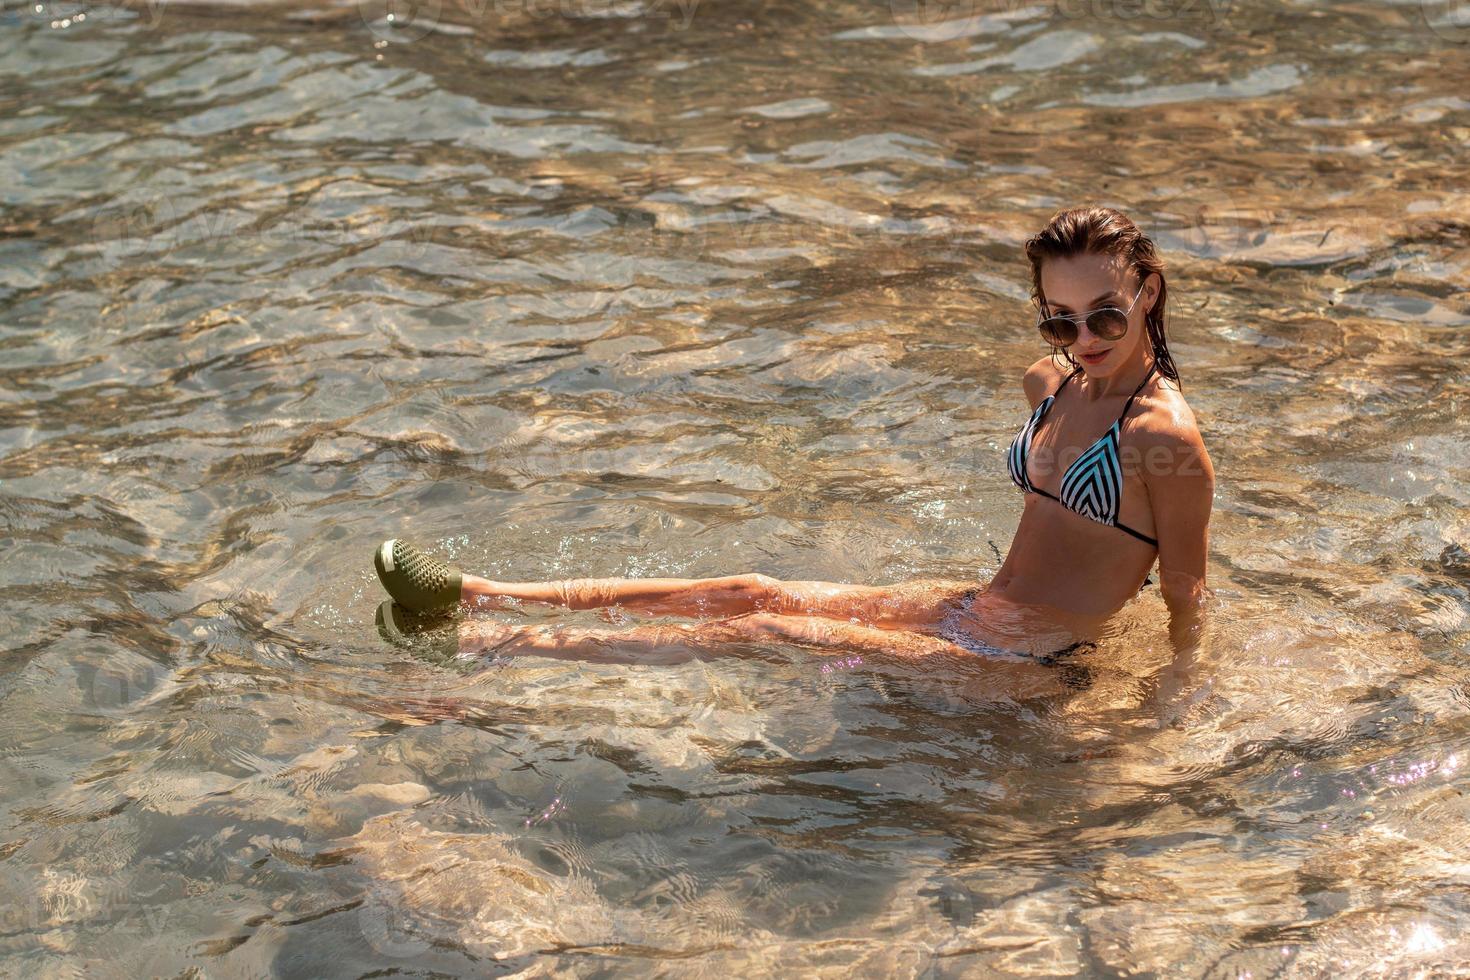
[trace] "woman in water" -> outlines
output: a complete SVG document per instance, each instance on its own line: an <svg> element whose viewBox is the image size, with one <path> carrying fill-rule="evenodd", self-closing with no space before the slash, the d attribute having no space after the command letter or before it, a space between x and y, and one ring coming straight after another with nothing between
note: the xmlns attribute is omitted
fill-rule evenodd
<svg viewBox="0 0 1470 980"><path fill-rule="evenodd" d="M397 540L384 541L374 557L378 575L393 599L379 608L379 629L389 640L412 648L421 613L502 599L534 601L581 609L614 605L648 614L694 617L702 622L621 630L523 627L486 621L464 621L439 652L458 656L508 649L567 656L605 653L612 647L644 663L665 653L742 640L779 640L834 653L873 652L912 656L951 654L1048 664L1085 643L1142 588L1156 559L1176 660L1189 657L1202 627L1208 530L1213 494L1213 470L1166 344L1164 270L1153 243L1125 215L1111 208L1089 207L1058 212L1026 245L1040 336L1053 350L1025 370L1021 386L1032 409L1004 456L1009 475L1025 496L1021 519L1004 562L988 584L928 580L885 586L778 580L758 573L706 579L582 579L537 583L502 583L459 572Z"/></svg>

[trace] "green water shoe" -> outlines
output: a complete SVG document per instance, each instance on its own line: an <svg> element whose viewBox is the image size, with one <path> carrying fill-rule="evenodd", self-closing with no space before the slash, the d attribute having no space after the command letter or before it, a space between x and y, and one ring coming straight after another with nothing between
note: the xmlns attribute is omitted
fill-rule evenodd
<svg viewBox="0 0 1470 980"><path fill-rule="evenodd" d="M413 612L424 612L457 605L461 597L462 573L439 560L426 555L407 543L397 539L389 539L381 544L376 551L374 561L377 573L386 591L401 605Z"/></svg>

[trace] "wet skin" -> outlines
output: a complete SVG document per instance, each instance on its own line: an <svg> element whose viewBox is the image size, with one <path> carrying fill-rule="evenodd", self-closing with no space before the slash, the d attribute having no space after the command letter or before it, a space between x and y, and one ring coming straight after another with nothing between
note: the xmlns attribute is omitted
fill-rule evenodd
<svg viewBox="0 0 1470 980"><path fill-rule="evenodd" d="M480 606L511 600L545 602L578 609L614 606L647 614L697 617L707 623L616 631L526 628L480 622L465 625L462 646L479 650L505 647L565 655L579 648L603 648L610 642L641 647L648 657L669 644L703 646L738 639L778 638L823 651L880 650L901 655L969 654L976 646L1043 654L1089 636L1137 594L1156 558L1176 650L1191 647L1201 620L1213 471L1193 416L1177 385L1155 373L1136 395L1122 425L1120 457L1124 481L1119 521L1159 541L1158 547L1082 516L1039 494L1025 494L1020 522L1005 561L988 584L929 579L887 586L781 581L757 573L705 579L581 579L536 583L500 583L466 574L462 600ZM1158 298L1158 276L1139 282L1132 271L1108 256L1086 255L1046 261L1041 272L1047 313L1079 315L1102 306L1130 307L1127 332L1115 341L1098 337L1083 322L1071 350L1083 367L1054 402L1033 442L1027 475L1033 485L1057 494L1064 469L1110 426L1154 363L1143 317ZM1027 368L1021 386L1032 408L1058 388L1070 367L1047 356Z"/></svg>

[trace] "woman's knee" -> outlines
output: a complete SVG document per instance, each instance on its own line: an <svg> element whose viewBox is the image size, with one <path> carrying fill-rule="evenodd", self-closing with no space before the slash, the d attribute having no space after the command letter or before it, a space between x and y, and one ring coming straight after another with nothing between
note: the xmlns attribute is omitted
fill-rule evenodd
<svg viewBox="0 0 1470 980"><path fill-rule="evenodd" d="M777 579L762 573L745 573L718 580L722 589L728 594L734 594L751 601L753 607L759 609L767 606L776 595L782 583Z"/></svg>
<svg viewBox="0 0 1470 980"><path fill-rule="evenodd" d="M844 641L850 624L817 616L802 615L794 616L771 611L756 611L722 621L745 637L796 643L804 645L827 646Z"/></svg>
<svg viewBox="0 0 1470 980"><path fill-rule="evenodd" d="M791 632L790 618L770 611L753 611L719 621L721 625L744 635L765 636L787 635Z"/></svg>

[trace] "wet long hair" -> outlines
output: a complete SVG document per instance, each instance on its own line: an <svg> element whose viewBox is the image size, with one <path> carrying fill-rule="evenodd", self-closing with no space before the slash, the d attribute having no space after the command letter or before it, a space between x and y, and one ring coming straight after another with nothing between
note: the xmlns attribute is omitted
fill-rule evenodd
<svg viewBox="0 0 1470 980"><path fill-rule="evenodd" d="M1153 242L1125 215L1116 209L1099 206L1084 206L1056 212L1040 232L1026 241L1024 249L1032 271L1032 297L1040 304L1046 302L1041 286L1041 269L1044 259L1067 258L1087 253L1121 257L1136 274L1140 283L1150 274L1158 273L1160 281L1157 299L1145 315L1146 328L1159 374L1180 385L1179 375L1167 345L1165 322L1167 295L1164 267ZM1053 357L1060 357L1075 368L1079 365L1065 348L1053 348Z"/></svg>

